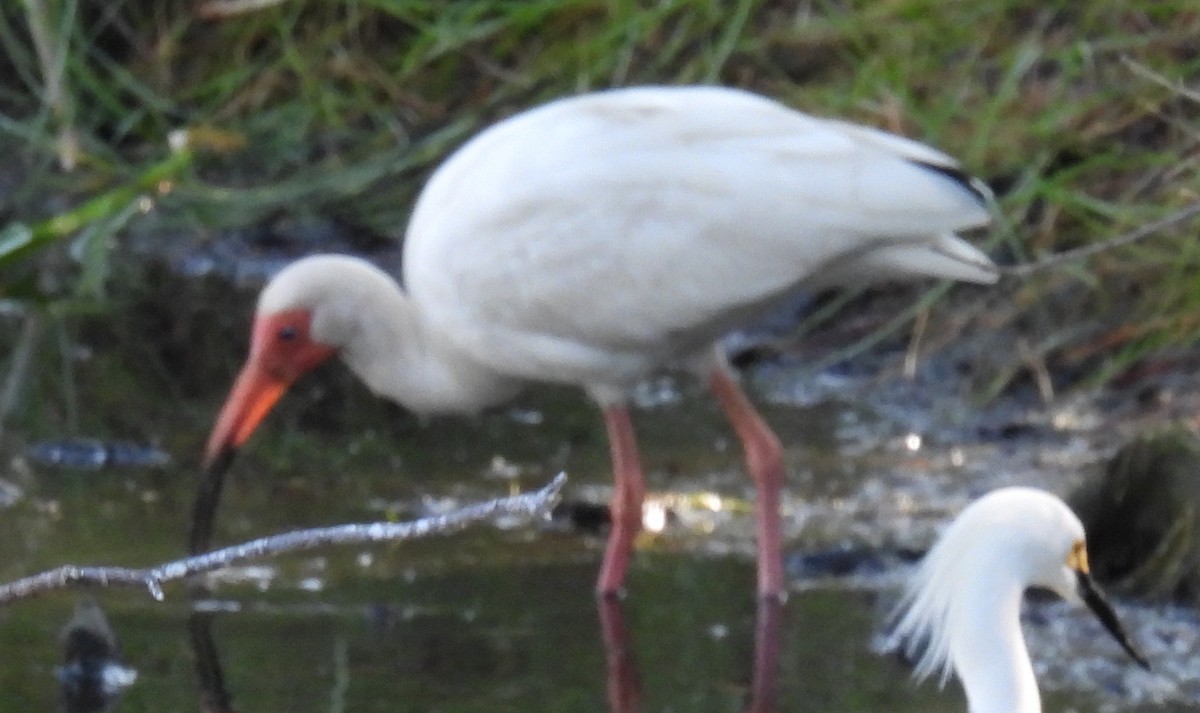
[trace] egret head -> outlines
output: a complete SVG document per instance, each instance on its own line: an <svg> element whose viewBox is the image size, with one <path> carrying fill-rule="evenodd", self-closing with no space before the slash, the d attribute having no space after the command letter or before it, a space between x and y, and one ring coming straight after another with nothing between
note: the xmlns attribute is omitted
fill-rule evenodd
<svg viewBox="0 0 1200 713"><path fill-rule="evenodd" d="M896 616L895 633L904 643L907 652L918 657L916 675L921 678L938 671L945 681L955 663L951 659L952 641L979 624L978 616L1000 616L999 603L1005 596L1019 597L1025 589L1034 586L1049 589L1071 603L1086 604L1127 653L1145 668L1147 662L1133 647L1114 612L1090 576L1083 524L1065 503L1055 495L1034 488L1014 487L995 490L968 505L944 532L916 571ZM982 605L996 606L997 611L979 611Z"/></svg>

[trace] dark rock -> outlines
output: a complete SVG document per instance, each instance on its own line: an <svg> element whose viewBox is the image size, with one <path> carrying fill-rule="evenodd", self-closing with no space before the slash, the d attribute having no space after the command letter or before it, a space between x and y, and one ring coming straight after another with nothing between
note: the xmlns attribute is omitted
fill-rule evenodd
<svg viewBox="0 0 1200 713"><path fill-rule="evenodd" d="M1197 517L1200 512L1200 444L1194 434L1175 428L1141 437L1121 449L1107 465L1101 477L1089 481L1069 498L1088 533L1092 569L1097 578L1117 591L1148 597L1195 601L1200 588L1200 538Z"/></svg>

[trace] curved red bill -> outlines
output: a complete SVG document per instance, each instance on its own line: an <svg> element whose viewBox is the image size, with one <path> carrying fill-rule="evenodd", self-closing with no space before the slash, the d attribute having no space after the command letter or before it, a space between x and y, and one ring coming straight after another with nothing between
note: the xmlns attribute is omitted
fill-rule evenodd
<svg viewBox="0 0 1200 713"><path fill-rule="evenodd" d="M334 347L311 340L309 332L311 312L298 309L260 316L255 320L249 357L226 400L205 448L204 463L206 469L245 443L282 395L297 378L334 354Z"/></svg>
<svg viewBox="0 0 1200 713"><path fill-rule="evenodd" d="M214 428L205 447L204 466L209 467L226 453L241 446L247 441L259 424L286 390L291 383L272 375L255 361L249 361L243 368L218 417Z"/></svg>

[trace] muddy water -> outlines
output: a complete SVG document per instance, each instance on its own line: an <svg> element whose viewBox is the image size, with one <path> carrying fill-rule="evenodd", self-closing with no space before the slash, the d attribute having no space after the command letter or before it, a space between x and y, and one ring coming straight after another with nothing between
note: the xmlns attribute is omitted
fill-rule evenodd
<svg viewBox="0 0 1200 713"><path fill-rule="evenodd" d="M667 514L665 529L644 538L629 576L629 597L616 608L598 607L590 592L603 545L601 535L555 522L541 527L485 528L401 546L335 549L227 572L210 580L211 596L192 602L178 586L160 604L133 590L98 593L125 662L139 674L111 708L118 711L215 709L227 696L240 711L924 711L963 711L966 705L956 687L913 686L903 663L875 652L872 643L903 568L957 509L984 490L1006 483L1036 483L1064 493L1104 451L1102 436L1067 427L1022 440L994 437L968 402L912 386L880 386L873 378L774 366L755 370L752 384L788 448L789 486L784 505L794 592L781 612L755 610L749 490L735 448L711 401L669 379L652 382L639 396L638 422L656 506ZM75 370L77 402L68 410L51 388L4 440L2 479L18 496L0 511L0 578L8 580L64 563L144 566L182 553L200 445L241 349L240 316L227 329L232 347L190 342L203 333L204 311L175 321L173 336L149 349L136 338L158 314L153 300L136 305L130 324L79 329L68 334L86 349ZM573 390L535 389L512 406L476 420L417 421L375 400L333 367L315 375L286 400L237 463L217 525L222 544L305 525L410 517L542 483L561 468L569 472L571 502L604 503L608 484L606 445L598 416ZM1050 710L1193 711L1200 697L1200 627L1187 609L1122 602L1118 606L1157 668L1139 673L1084 614L1037 600L1025 622ZM0 711L48 710L60 706L60 632L81 595L67 591L0 609ZM65 434L151 441L174 457L166 467L81 470L40 465L28 456L31 441Z"/></svg>

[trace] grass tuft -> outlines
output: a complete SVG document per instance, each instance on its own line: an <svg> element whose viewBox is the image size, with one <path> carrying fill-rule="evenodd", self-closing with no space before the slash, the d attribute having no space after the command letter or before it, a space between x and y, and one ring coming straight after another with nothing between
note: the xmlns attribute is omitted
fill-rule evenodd
<svg viewBox="0 0 1200 713"><path fill-rule="evenodd" d="M0 7L0 144L12 167L0 184L0 298L34 301L78 296L79 290L33 295L15 289L45 290L27 276L69 239L83 293L102 296L112 241L132 232L235 228L294 211L353 221L381 235L399 236L420 181L457 143L491 121L546 99L580 91L628 84L715 82L752 88L807 111L872 124L925 140L956 156L995 187L1007 228L995 231L993 250L1018 262L1105 241L1200 199L1200 12L1185 2L1003 0L995 3L947 3L930 0L657 0L426 0L276 0L254 3L129 0L27 0ZM1113 378L1133 364L1197 339L1200 286L1196 226L1184 224L1148 240L1043 273L1010 291L1006 323L1022 325L1032 356L1052 364L1084 364L1091 383ZM149 216L130 211L130 197L165 159L168 133L188 128L199 144L193 158L173 172L171 195ZM916 314L951 308L922 295L891 329L903 329ZM1006 368L1018 371L1031 355L1012 354ZM51 224L70 229L38 233ZM28 248L12 247L36 234Z"/></svg>

